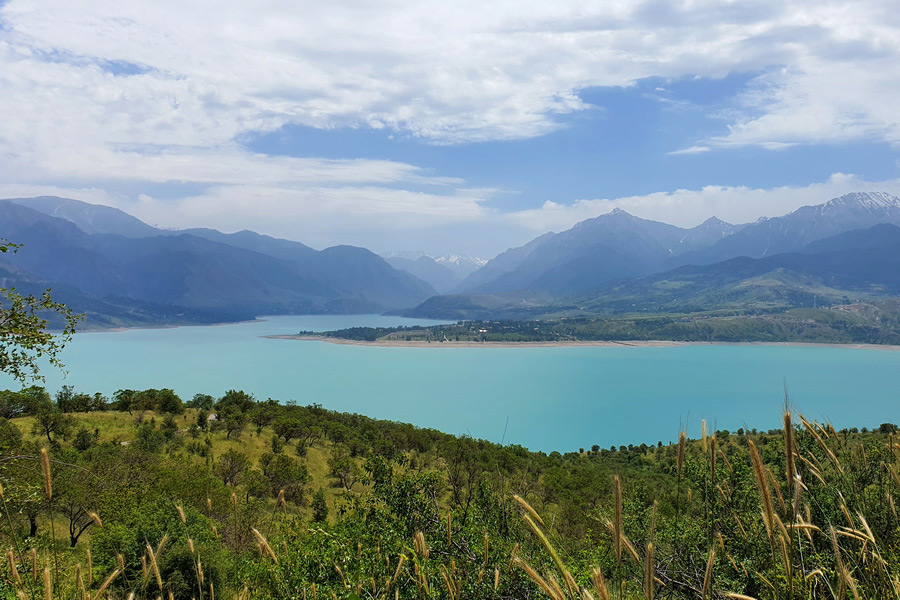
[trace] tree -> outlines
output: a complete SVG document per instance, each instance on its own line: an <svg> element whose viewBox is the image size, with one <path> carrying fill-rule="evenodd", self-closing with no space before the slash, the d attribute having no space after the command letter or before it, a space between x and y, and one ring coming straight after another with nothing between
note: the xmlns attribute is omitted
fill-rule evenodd
<svg viewBox="0 0 900 600"><path fill-rule="evenodd" d="M234 436L239 439L247 422L246 414L233 407L229 407L218 415L221 419L226 432L226 437L230 438Z"/></svg>
<svg viewBox="0 0 900 600"><path fill-rule="evenodd" d="M212 396L207 394L197 393L187 404L188 408L195 408L207 411L212 410L215 400Z"/></svg>
<svg viewBox="0 0 900 600"><path fill-rule="evenodd" d="M335 478L344 489L349 492L361 476L361 470L351 456L349 451L345 446L335 445L332 449L332 453L328 460L328 464L331 476Z"/></svg>
<svg viewBox="0 0 900 600"><path fill-rule="evenodd" d="M63 437L64 439L68 437L76 421L70 416L65 414L54 406L48 406L39 410L36 416L32 429L33 435L44 435L52 446L56 444L53 436Z"/></svg>
<svg viewBox="0 0 900 600"><path fill-rule="evenodd" d="M305 485L309 482L310 478L307 468L297 460L284 454L277 454L266 453L260 459L259 464L264 475L269 481L270 491L273 496L277 496L282 489L287 500L300 504L305 501Z"/></svg>
<svg viewBox="0 0 900 600"><path fill-rule="evenodd" d="M0 304L0 371L7 373L23 383L29 380L44 380L39 371L38 360L44 358L55 367L64 367L58 355L75 332L75 326L84 317L74 313L66 306L53 300L48 289L39 296L31 294L22 296L13 288L0 288L0 296L6 297ZM48 331L49 323L45 316L61 321L63 325L62 334L56 335ZM0 239L0 253L16 252L20 246Z"/></svg>
<svg viewBox="0 0 900 600"><path fill-rule="evenodd" d="M229 449L228 451L221 455L215 464L214 471L222 480L227 485L237 486L243 474L249 466L250 462L246 455L233 449Z"/></svg>

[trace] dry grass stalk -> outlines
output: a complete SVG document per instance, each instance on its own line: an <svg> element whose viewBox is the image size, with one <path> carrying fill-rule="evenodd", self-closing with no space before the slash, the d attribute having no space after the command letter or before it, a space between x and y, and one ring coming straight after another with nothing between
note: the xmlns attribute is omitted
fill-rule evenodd
<svg viewBox="0 0 900 600"><path fill-rule="evenodd" d="M611 600L611 595L605 580L602 569L599 567L592 568L591 578L594 588L598 595L599 600Z"/></svg>
<svg viewBox="0 0 900 600"><path fill-rule="evenodd" d="M574 580L562 560L542 529L531 519L530 515L526 514L523 517L529 527L539 540L551 557L555 565L563 577L565 581L570 593L574 593L578 587L574 585Z"/></svg>
<svg viewBox="0 0 900 600"><path fill-rule="evenodd" d="M93 567L92 554L90 549L88 548L85 554L86 558L87 574L87 583L89 587L93 585Z"/></svg>
<svg viewBox="0 0 900 600"><path fill-rule="evenodd" d="M85 587L82 575L82 568L80 562L76 566L76 591L79 595L82 600L87 600L88 596L87 591Z"/></svg>
<svg viewBox="0 0 900 600"><path fill-rule="evenodd" d="M686 435L684 431L680 431L679 438L676 462L677 472L680 477L683 468L685 455L686 443Z"/></svg>
<svg viewBox="0 0 900 600"><path fill-rule="evenodd" d="M414 536L414 546L416 553L420 556L425 559L429 558L430 550L424 536L424 534L422 531L418 531Z"/></svg>
<svg viewBox="0 0 900 600"><path fill-rule="evenodd" d="M716 435L714 433L709 439L709 451L710 473L710 479L712 484L715 484L716 475L717 441Z"/></svg>
<svg viewBox="0 0 900 600"><path fill-rule="evenodd" d="M621 564L623 530L623 494L621 477L617 474L613 477L614 487L613 491L614 499L614 511L613 528L614 546L617 564Z"/></svg>
<svg viewBox="0 0 900 600"><path fill-rule="evenodd" d="M783 514L787 512L787 506L779 484L770 468L766 465L765 470L772 488L775 492L775 497L777 498L779 506Z"/></svg>
<svg viewBox="0 0 900 600"><path fill-rule="evenodd" d="M448 592L450 600L455 600L456 596L455 589L450 580L446 569L444 565L440 565L440 575L443 581Z"/></svg>
<svg viewBox="0 0 900 600"><path fill-rule="evenodd" d="M823 438L816 429L814 425L809 423L801 414L799 417L802 423L807 430L813 437L832 462L837 470L843 474L843 470L841 464L837 457L827 444ZM827 437L828 433L823 429L821 429L822 433ZM840 443L839 438L838 439L838 443Z"/></svg>
<svg viewBox="0 0 900 600"><path fill-rule="evenodd" d="M495 569L494 574L494 589L495 593L498 590L500 582L500 573L499 569Z"/></svg>
<svg viewBox="0 0 900 600"><path fill-rule="evenodd" d="M186 517L183 509L182 506L176 504L176 509L178 513L180 519L183 524L186 524Z"/></svg>
<svg viewBox="0 0 900 600"><path fill-rule="evenodd" d="M17 585L21 585L21 579L18 572L14 555L11 549L7 551L7 556L8 564L9 568L13 582Z"/></svg>
<svg viewBox="0 0 900 600"><path fill-rule="evenodd" d="M52 485L50 463L48 452L46 448L41 448L40 452L41 456L41 460L44 482L45 494L48 500L52 500Z"/></svg>
<svg viewBox="0 0 900 600"><path fill-rule="evenodd" d="M526 511L531 515L533 519L539 523L542 527L546 527L546 526L539 514L525 499L518 495L513 495L514 500Z"/></svg>
<svg viewBox="0 0 900 600"><path fill-rule="evenodd" d="M102 521L97 512L88 512L88 515L96 526L102 529L103 525Z"/></svg>
<svg viewBox="0 0 900 600"><path fill-rule="evenodd" d="M32 568L32 581L36 583L38 576L38 561L36 548L32 547L30 551L31 560Z"/></svg>
<svg viewBox="0 0 900 600"><path fill-rule="evenodd" d="M757 485L763 504L763 518L766 529L770 538L774 536L775 518L774 507L764 465L755 444L752 440L748 440L749 451L752 465Z"/></svg>
<svg viewBox="0 0 900 600"><path fill-rule="evenodd" d="M168 533L164 533L164 534L156 548L156 555L157 559L159 558L168 541L169 537L168 538Z"/></svg>
<svg viewBox="0 0 900 600"><path fill-rule="evenodd" d="M407 559L405 555L401 554L396 569L388 587L393 586L396 582Z"/></svg>
<svg viewBox="0 0 900 600"><path fill-rule="evenodd" d="M724 464L725 464L729 471L733 471L733 468L730 461L727 457L725 453L720 449L718 451L718 455L722 460Z"/></svg>
<svg viewBox="0 0 900 600"><path fill-rule="evenodd" d="M561 587L558 581L552 573L548 573L548 582L555 592L558 598L567 598Z"/></svg>
<svg viewBox="0 0 900 600"><path fill-rule="evenodd" d="M788 484L788 493L792 494L794 485L794 478L796 474L795 457L796 452L791 411L785 410L783 417L783 431L785 451L785 473Z"/></svg>
<svg viewBox="0 0 900 600"><path fill-rule="evenodd" d="M701 432L702 446L704 453L708 450L707 428L707 424L705 419L701 419Z"/></svg>
<svg viewBox="0 0 900 600"><path fill-rule="evenodd" d="M251 528L251 530L261 547L270 558L278 565L278 561L277 557L264 536L255 528Z"/></svg>
<svg viewBox="0 0 900 600"><path fill-rule="evenodd" d="M710 549L706 566L701 594L702 599L705 600L709 597L711 586L716 549L715 545L712 545Z"/></svg>
<svg viewBox="0 0 900 600"><path fill-rule="evenodd" d="M118 576L122 572L118 569L116 569L107 577L101 585L97 592L94 596L94 600L99 600L103 595L112 583Z"/></svg>
<svg viewBox="0 0 900 600"><path fill-rule="evenodd" d="M483 542L484 546L483 559L483 565L486 566L489 561L489 538L487 534L484 534Z"/></svg>
<svg viewBox="0 0 900 600"><path fill-rule="evenodd" d="M146 547L150 561L151 570L157 583L158 588L162 591L163 585L161 575L154 551L152 547L148 543Z"/></svg>
<svg viewBox="0 0 900 600"><path fill-rule="evenodd" d="M527 563L518 557L513 559L513 565L521 568L552 600L565 600L565 597L557 596L556 592L544 578Z"/></svg>
<svg viewBox="0 0 900 600"><path fill-rule="evenodd" d="M452 513L448 511L447 516L446 523L446 527L447 543L449 546L452 542Z"/></svg>
<svg viewBox="0 0 900 600"><path fill-rule="evenodd" d="M50 569L45 567L43 574L44 590L44 594L45 600L52 600L53 596L52 583Z"/></svg>
<svg viewBox="0 0 900 600"><path fill-rule="evenodd" d="M645 600L654 600L656 583L655 578L654 547L653 543L651 542L647 544L645 557L644 574L644 592Z"/></svg>
<svg viewBox="0 0 900 600"><path fill-rule="evenodd" d="M757 600L756 598L749 596L737 593L728 593L725 597L729 599L738 600Z"/></svg>

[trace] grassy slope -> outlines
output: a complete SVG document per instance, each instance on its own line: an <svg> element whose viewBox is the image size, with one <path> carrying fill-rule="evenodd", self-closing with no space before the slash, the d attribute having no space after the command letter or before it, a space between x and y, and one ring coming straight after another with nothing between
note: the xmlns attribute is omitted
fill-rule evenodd
<svg viewBox="0 0 900 600"><path fill-rule="evenodd" d="M117 441L130 444L136 437L135 421L139 413L130 414L126 412L107 411L105 412L70 413L77 422L76 428L84 427L91 432L99 430L99 443ZM217 457L232 449L247 455L255 468L258 464L260 457L271 449L271 439L274 434L271 427L264 428L259 436L254 427L249 425L239 438L228 439L223 431L208 434L213 444L213 456ZM312 479L309 489L313 491L319 488L324 489L330 512L333 516L336 501L344 492L329 474L328 460L331 445L329 441L321 439L307 449L307 453L303 460ZM29 416L11 420L24 434L25 439L46 442L46 438L32 434L34 418ZM188 408L184 414L176 417L176 422L180 430L185 431L196 422L197 410ZM284 454L293 457L298 457L295 444L284 445ZM163 416L146 410L143 415L144 420L155 419L160 422ZM360 482L354 486L354 491L364 487ZM301 512L311 512L307 506ZM207 434L202 434L198 439L203 439Z"/></svg>

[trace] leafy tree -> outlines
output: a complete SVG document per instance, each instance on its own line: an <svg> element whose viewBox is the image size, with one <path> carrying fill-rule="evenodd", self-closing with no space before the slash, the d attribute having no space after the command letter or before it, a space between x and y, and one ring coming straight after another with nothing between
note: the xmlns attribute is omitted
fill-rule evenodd
<svg viewBox="0 0 900 600"><path fill-rule="evenodd" d="M233 406L218 414L226 433L226 437L230 439L233 436L239 439L246 425L247 419L247 415Z"/></svg>
<svg viewBox="0 0 900 600"><path fill-rule="evenodd" d="M347 492L351 491L352 487L359 479L361 474L361 470L355 461L351 456L349 451L345 446L335 445L332 449L331 455L328 460L328 464L330 473Z"/></svg>
<svg viewBox="0 0 900 600"><path fill-rule="evenodd" d="M243 391L233 390L228 390L223 397L216 402L215 407L217 411L222 411L228 408L236 408L241 412L246 413L250 412L256 403L253 396Z"/></svg>
<svg viewBox="0 0 900 600"><path fill-rule="evenodd" d="M250 464L249 458L244 454L233 449L229 449L228 451L221 455L215 464L214 470L217 476L219 476L226 485L236 486L240 481L242 476Z"/></svg>
<svg viewBox="0 0 900 600"><path fill-rule="evenodd" d="M277 406L271 399L265 403L258 404L252 411L250 415L250 420L256 427L257 436L261 434L263 429L272 424L276 417Z"/></svg>
<svg viewBox="0 0 900 600"><path fill-rule="evenodd" d="M284 443L287 444L294 438L299 436L304 426L303 421L295 417L290 417L284 416L275 420L272 425L274 433L278 436L284 439Z"/></svg>
<svg viewBox="0 0 900 600"><path fill-rule="evenodd" d="M83 316L75 314L64 305L53 300L48 289L39 297L32 294L23 296L16 292L15 288L0 288L0 295L6 298L0 304L0 371L7 373L20 382L43 379L39 372L38 361L44 357L54 366L63 368L58 354L70 340L75 331L75 326ZM45 316L61 320L63 324L63 332L56 336L48 330L49 323ZM16 252L20 246L0 239L0 253Z"/></svg>
<svg viewBox="0 0 900 600"><path fill-rule="evenodd" d="M270 492L273 496L277 496L282 489L286 499L299 504L303 503L305 499L305 485L309 482L310 478L307 468L297 460L284 454L265 453L260 459L260 466L264 476L269 480Z"/></svg>
<svg viewBox="0 0 900 600"><path fill-rule="evenodd" d="M54 436L67 439L76 421L71 416L64 414L58 407L50 405L43 408L38 411L32 429L32 434L45 436L51 445L56 445L57 441Z"/></svg>
<svg viewBox="0 0 900 600"><path fill-rule="evenodd" d="M207 394L197 393L191 400L187 402L187 407L199 409L207 411L212 410L215 400L212 396Z"/></svg>

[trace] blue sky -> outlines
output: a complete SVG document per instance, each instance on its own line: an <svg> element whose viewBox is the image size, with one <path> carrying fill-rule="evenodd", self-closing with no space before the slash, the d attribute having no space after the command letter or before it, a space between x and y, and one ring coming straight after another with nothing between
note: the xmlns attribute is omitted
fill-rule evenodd
<svg viewBox="0 0 900 600"><path fill-rule="evenodd" d="M880 190L900 194L900 114L895 107L900 88L900 18L887 1L701 0L690 2L639 0L596 3L478 2L290 3L137 1L108 4L79 0L51 6L37 0L5 0L0 9L0 197L54 194L115 206L162 227L212 226L229 232L246 228L322 247L339 243L361 244L377 251L458 252L486 257L618 207L640 216L691 227L713 214L736 223L779 214L851 191Z"/></svg>

